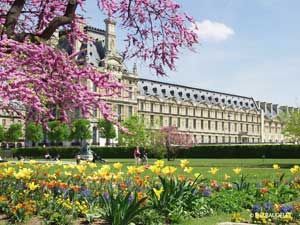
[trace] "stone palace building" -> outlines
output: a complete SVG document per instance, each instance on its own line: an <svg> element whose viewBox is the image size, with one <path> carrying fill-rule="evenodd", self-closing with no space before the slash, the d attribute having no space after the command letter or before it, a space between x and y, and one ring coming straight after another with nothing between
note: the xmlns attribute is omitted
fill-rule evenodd
<svg viewBox="0 0 300 225"><path fill-rule="evenodd" d="M131 70L127 68L116 48L116 39L115 22L107 18L105 21L106 26L105 30L98 29L93 27L85 27L86 32L97 41L93 42L90 41L84 44L76 43L77 50L81 49L85 49L85 53L80 56L89 63L98 68L99 72L110 72L132 92L130 93L124 91L121 97L112 97L107 99L119 115L119 120L122 121L133 115L138 115L144 118L145 122L150 129L158 129L164 126L174 126L178 127L179 131L191 134L195 143L199 144L204 143L259 143L264 142L271 143L281 143L285 141L282 132L283 126L278 117L281 112L289 112L300 109L275 104L257 101L250 97L243 96L202 89L196 87L192 87L139 78L136 66ZM97 126L97 122L101 116L99 111L95 110L91 119L93 132L93 137L91 141L94 145L104 143L103 139L99 137L99 132ZM15 122L22 122L17 118L8 116L4 113L0 111L0 123L6 127ZM89 87L95 91L100 91L90 82ZM61 47L68 49L67 43L61 42Z"/></svg>

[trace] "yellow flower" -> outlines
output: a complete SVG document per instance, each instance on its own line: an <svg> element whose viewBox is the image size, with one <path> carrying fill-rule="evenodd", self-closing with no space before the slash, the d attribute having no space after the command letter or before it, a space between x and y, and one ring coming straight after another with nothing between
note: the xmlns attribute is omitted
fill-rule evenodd
<svg viewBox="0 0 300 225"><path fill-rule="evenodd" d="M153 188L153 190L159 202L161 195L161 193L165 190L161 187L158 191L156 188Z"/></svg>
<svg viewBox="0 0 300 225"><path fill-rule="evenodd" d="M195 173L194 176L196 178L202 179L201 178L204 176L199 173Z"/></svg>
<svg viewBox="0 0 300 225"><path fill-rule="evenodd" d="M13 167L9 167L9 168L4 169L4 174L6 174L6 176L10 176L15 173L15 169Z"/></svg>
<svg viewBox="0 0 300 225"><path fill-rule="evenodd" d="M120 170L121 170L123 166L124 165L118 162L116 163L114 163L113 166L115 169Z"/></svg>
<svg viewBox="0 0 300 225"><path fill-rule="evenodd" d="M294 165L294 168L298 170L299 170L299 165Z"/></svg>
<svg viewBox="0 0 300 225"><path fill-rule="evenodd" d="M36 164L36 161L35 160L31 160L30 159L29 164L32 165Z"/></svg>
<svg viewBox="0 0 300 225"><path fill-rule="evenodd" d="M208 170L208 172L214 175L220 170L216 168L211 168L209 172Z"/></svg>
<svg viewBox="0 0 300 225"><path fill-rule="evenodd" d="M134 166L128 166L127 169L128 171L127 172L129 175L132 174L136 172L136 167Z"/></svg>
<svg viewBox="0 0 300 225"><path fill-rule="evenodd" d="M184 170L184 172L189 173L191 173L193 169L192 167L185 167Z"/></svg>
<svg viewBox="0 0 300 225"><path fill-rule="evenodd" d="M164 161L162 160L158 160L153 164L156 166L160 168L162 168L164 165Z"/></svg>
<svg viewBox="0 0 300 225"><path fill-rule="evenodd" d="M89 167L93 169L93 168L97 168L97 167L96 163L89 163L89 165L88 163Z"/></svg>
<svg viewBox="0 0 300 225"><path fill-rule="evenodd" d="M144 166L140 166L136 168L136 172L140 174L141 173L143 173L145 169L144 170Z"/></svg>
<svg viewBox="0 0 300 225"><path fill-rule="evenodd" d="M166 175L171 175L178 169L176 168L171 166L167 166L162 169L162 173Z"/></svg>
<svg viewBox="0 0 300 225"><path fill-rule="evenodd" d="M18 179L29 179L31 176L33 172L31 169L26 168L19 170L19 171L18 173L14 173L15 178Z"/></svg>
<svg viewBox="0 0 300 225"><path fill-rule="evenodd" d="M61 160L59 160L55 163L58 165L62 165L63 164Z"/></svg>
<svg viewBox="0 0 300 225"><path fill-rule="evenodd" d="M77 166L77 170L81 173L84 173L86 169L86 166L85 165L81 165L81 164Z"/></svg>
<svg viewBox="0 0 300 225"><path fill-rule="evenodd" d="M299 170L294 167L290 169L290 171L292 174L296 174L298 171Z"/></svg>
<svg viewBox="0 0 300 225"><path fill-rule="evenodd" d="M161 167L155 166L150 166L149 168L153 173L158 174L159 174L161 169L159 168Z"/></svg>
<svg viewBox="0 0 300 225"><path fill-rule="evenodd" d="M39 187L39 186L37 183L36 186L34 182L32 182L28 184L28 187L30 191L33 191Z"/></svg>
<svg viewBox="0 0 300 225"><path fill-rule="evenodd" d="M20 161L21 162L16 162L16 166L22 168L24 166L24 162Z"/></svg>
<svg viewBox="0 0 300 225"><path fill-rule="evenodd" d="M277 164L273 164L273 168L276 170L280 169L280 166Z"/></svg>
<svg viewBox="0 0 300 225"><path fill-rule="evenodd" d="M65 171L65 175L67 176L71 176L73 174L71 172Z"/></svg>
<svg viewBox="0 0 300 225"><path fill-rule="evenodd" d="M224 176L224 180L228 180L231 176L230 176L226 174Z"/></svg>
<svg viewBox="0 0 300 225"><path fill-rule="evenodd" d="M233 172L238 175L241 173L241 168L236 168L232 170L234 171Z"/></svg>
<svg viewBox="0 0 300 225"><path fill-rule="evenodd" d="M181 160L181 165L180 163L181 168L184 168L182 169L186 168L189 163L189 161L185 159L186 160Z"/></svg>

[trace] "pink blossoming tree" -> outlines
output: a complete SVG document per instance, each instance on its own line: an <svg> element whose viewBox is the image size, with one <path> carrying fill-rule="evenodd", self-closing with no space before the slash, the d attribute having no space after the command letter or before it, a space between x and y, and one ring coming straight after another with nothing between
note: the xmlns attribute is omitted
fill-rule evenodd
<svg viewBox="0 0 300 225"><path fill-rule="evenodd" d="M79 9L84 10L84 0L0 0L0 98L2 108L18 113L26 118L43 124L53 117L51 106L55 106L59 113L61 120L68 121L70 116L68 112L77 109L85 116L89 114L93 109L98 108L106 119L113 120L116 116L103 97L121 94L122 85L116 82L110 74L102 74L90 65L79 65L76 60L77 54L69 55L64 51L51 46L47 42L58 29L64 29L71 44L76 40L85 41L89 38L79 27L84 24L84 18L78 13ZM159 75L165 75L165 68L174 69L179 50L184 47L192 48L197 41L196 33L190 29L193 19L181 11L179 5L172 0L98 0L98 7L105 15L116 20L120 26L127 31L125 45L124 58L136 57L144 61ZM98 93L89 90L86 84L86 80L92 81L99 90L109 90ZM27 114L22 114L15 108L20 103L26 110Z"/></svg>

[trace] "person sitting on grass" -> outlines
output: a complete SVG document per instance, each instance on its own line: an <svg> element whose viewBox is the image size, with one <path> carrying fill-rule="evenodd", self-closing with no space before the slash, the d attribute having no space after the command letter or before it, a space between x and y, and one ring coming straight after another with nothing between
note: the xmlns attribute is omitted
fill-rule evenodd
<svg viewBox="0 0 300 225"><path fill-rule="evenodd" d="M52 157L51 156L49 153L50 152L47 152L44 157L46 160L51 160Z"/></svg>
<svg viewBox="0 0 300 225"><path fill-rule="evenodd" d="M148 159L146 149L143 149L141 152L140 157L142 165L144 163L145 161L147 166L148 164Z"/></svg>

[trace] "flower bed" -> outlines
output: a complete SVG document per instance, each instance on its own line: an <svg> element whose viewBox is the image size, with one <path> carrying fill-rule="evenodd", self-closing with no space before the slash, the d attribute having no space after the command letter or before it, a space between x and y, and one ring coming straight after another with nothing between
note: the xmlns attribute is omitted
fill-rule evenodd
<svg viewBox="0 0 300 225"><path fill-rule="evenodd" d="M5 215L11 223L23 223L30 218L39 218L47 224L70 224L79 219L91 223L95 220L114 225L126 225L130 223L144 225L173 224L187 218L197 218L211 215L218 212L224 212L232 214L232 222L251 222L257 224L289 224L298 220L300 216L299 204L295 201L299 195L300 181L298 176L299 166L295 166L289 170L293 177L286 179L280 171L279 165L274 165L274 176L267 180L256 183L249 183L241 168L235 168L230 176L225 174L223 180L206 179L202 174L194 173L187 160L182 160L179 167L165 166L165 161L159 160L150 166L129 166L125 167L120 163L99 166L93 163L85 163L78 165L63 165L59 162L55 164L36 164L34 160L27 164L21 162L14 165L7 163L0 164L0 214ZM249 218L242 218L239 212L249 210ZM219 168L212 168L208 171L213 175L221 172Z"/></svg>

